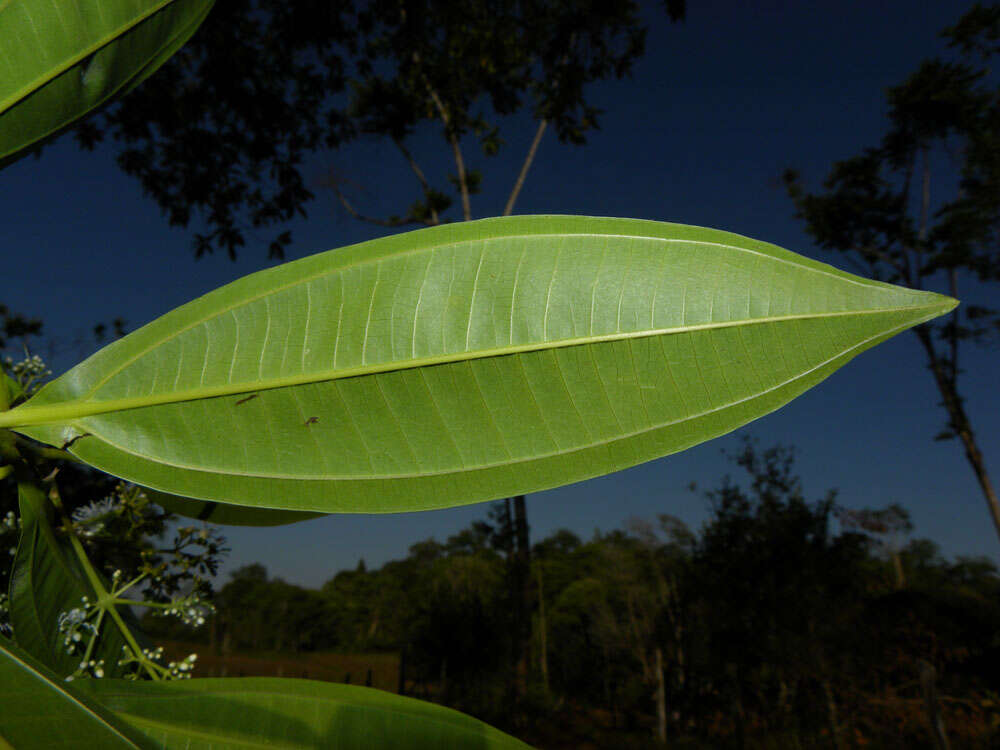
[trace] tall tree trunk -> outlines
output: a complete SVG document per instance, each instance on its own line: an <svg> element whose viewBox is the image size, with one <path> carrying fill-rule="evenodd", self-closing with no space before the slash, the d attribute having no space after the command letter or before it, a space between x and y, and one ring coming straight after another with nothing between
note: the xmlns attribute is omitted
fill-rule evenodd
<svg viewBox="0 0 1000 750"><path fill-rule="evenodd" d="M397 693L400 695L406 695L406 681L407 659L407 645L405 642L401 648L399 665Z"/></svg>
<svg viewBox="0 0 1000 750"><path fill-rule="evenodd" d="M891 552L896 578L896 590L903 590L906 586L906 580L899 551L894 545Z"/></svg>
<svg viewBox="0 0 1000 750"><path fill-rule="evenodd" d="M978 447L970 421L964 409L963 400L957 390L955 380L947 371L946 365L936 348L930 332L925 326L919 326L915 331L928 356L929 365L943 399L943 404L949 416L949 424L952 431L962 442L968 460L976 476L982 490L999 539L1000 537L1000 502L987 471L981 452Z"/></svg>
<svg viewBox="0 0 1000 750"><path fill-rule="evenodd" d="M530 659L530 634L531 592L530 569L530 535L527 521L525 495L520 495L513 498L514 516L514 552L512 562L512 593L514 601L514 638L515 688L517 699L523 698L527 691L527 678Z"/></svg>
<svg viewBox="0 0 1000 750"><path fill-rule="evenodd" d="M547 698L550 693L548 668L547 639L547 626L545 614L544 593L543 574L540 564L537 568L539 613L540 657L540 668L542 676L544 692Z"/></svg>
<svg viewBox="0 0 1000 750"><path fill-rule="evenodd" d="M662 649L658 646L655 648L656 692L655 697L657 717L657 741L661 744L666 744L666 702L664 672L663 667Z"/></svg>
<svg viewBox="0 0 1000 750"><path fill-rule="evenodd" d="M936 687L936 669L928 662L922 660L919 665L919 677L926 709L935 745L938 750L950 750L950 744L948 740L944 721L937 698Z"/></svg>
<svg viewBox="0 0 1000 750"><path fill-rule="evenodd" d="M830 683L828 679L822 680L822 686L826 699L831 732L834 746L836 750L843 750L844 747L841 736L837 707Z"/></svg>
<svg viewBox="0 0 1000 750"><path fill-rule="evenodd" d="M979 482L997 533L1000 539L1000 503L987 471L970 423L957 388L958 366L958 311L954 310L951 315L953 325L949 333L950 356L939 354L928 325L917 326L914 330L926 352L930 366L947 412L952 432L961 440L968 460ZM929 152L926 146L922 151L922 190L918 237L919 247L923 247L929 235L929 223L931 212L930 185L931 174ZM957 276L953 267L949 275L949 290L952 297L958 297ZM920 275L910 286L920 288Z"/></svg>

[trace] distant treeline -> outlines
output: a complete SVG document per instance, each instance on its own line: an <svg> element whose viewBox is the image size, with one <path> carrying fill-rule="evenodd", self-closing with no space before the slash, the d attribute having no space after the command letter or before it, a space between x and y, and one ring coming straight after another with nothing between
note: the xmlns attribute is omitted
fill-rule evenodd
<svg viewBox="0 0 1000 750"><path fill-rule="evenodd" d="M489 516L441 543L430 539L412 546L406 559L339 573L315 591L270 578L261 564L240 568L216 595L217 615L200 635L216 651L391 651L402 655L399 689L468 711L543 747L647 747L659 736L672 747L988 748L1000 746L1000 577L988 558L943 559L934 541L906 538L911 529L906 511L897 505L877 511L846 511L836 503L833 491L817 502L805 501L789 448L757 449L749 442L735 460L748 475L745 484L727 479L705 495L712 514L699 534L667 514L583 541L569 530L555 532L531 546L530 577L518 571L509 504L496 503ZM154 618L146 621L161 636L192 638ZM531 633L519 638L518 611L528 601Z"/></svg>

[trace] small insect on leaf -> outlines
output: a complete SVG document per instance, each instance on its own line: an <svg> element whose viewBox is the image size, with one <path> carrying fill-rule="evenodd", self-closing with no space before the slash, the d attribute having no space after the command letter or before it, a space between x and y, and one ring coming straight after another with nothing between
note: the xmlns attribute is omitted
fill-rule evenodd
<svg viewBox="0 0 1000 750"><path fill-rule="evenodd" d="M306 426L318 423L319 419L315 416L310 416L304 423Z"/></svg>
<svg viewBox="0 0 1000 750"><path fill-rule="evenodd" d="M255 398L257 398L259 394L255 393L236 401L235 405L241 405L246 403Z"/></svg>

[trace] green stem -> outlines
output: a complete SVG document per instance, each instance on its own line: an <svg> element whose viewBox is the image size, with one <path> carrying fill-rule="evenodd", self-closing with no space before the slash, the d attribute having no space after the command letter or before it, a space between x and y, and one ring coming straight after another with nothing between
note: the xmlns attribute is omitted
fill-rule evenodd
<svg viewBox="0 0 1000 750"><path fill-rule="evenodd" d="M115 597L115 601L120 601L117 597L125 592L137 584L146 577L147 573L143 572L134 579L115 591L112 592L112 596ZM123 600L130 604L138 603L130 600Z"/></svg>
<svg viewBox="0 0 1000 750"><path fill-rule="evenodd" d="M69 540L86 575L97 597L97 605L110 616L115 623L129 647L133 652L140 663L154 680L162 679L160 674L155 671L114 605L114 600L104 587L92 566L80 540L72 529L72 525L66 515L57 491L53 485L53 490L50 494L50 498L59 511L67 528Z"/></svg>
<svg viewBox="0 0 1000 750"><path fill-rule="evenodd" d="M936 317L954 308L959 302L948 297L928 292L915 293L914 298L923 300L920 304L891 306L871 309L799 313L675 326L653 329L570 337L556 340L542 340L470 351L460 351L398 361L379 362L349 367L313 371L281 377L263 378L256 381L220 384L139 396L97 400L91 394L65 402L35 406L30 401L12 410L0 413L0 428L21 428L47 424L70 424L77 429L76 437L90 435L75 423L85 417L106 413L234 395L241 395L279 388L352 378L401 370L530 352L566 348L587 344L609 343L678 333L729 328L786 321L821 319L909 311L926 311L926 315L907 326Z"/></svg>
<svg viewBox="0 0 1000 750"><path fill-rule="evenodd" d="M136 605L151 608L167 609L175 605L172 601L167 603L147 601L138 602L130 600L120 600L116 599L115 601L123 604Z"/></svg>
<svg viewBox="0 0 1000 750"><path fill-rule="evenodd" d="M85 663L89 662L99 636L101 624L102 624L105 611L102 609L98 611L98 616L95 625L95 630L86 649L82 662Z"/></svg>
<svg viewBox="0 0 1000 750"><path fill-rule="evenodd" d="M9 465L0 466L0 480L1 480L12 474L14 470L13 466Z"/></svg>

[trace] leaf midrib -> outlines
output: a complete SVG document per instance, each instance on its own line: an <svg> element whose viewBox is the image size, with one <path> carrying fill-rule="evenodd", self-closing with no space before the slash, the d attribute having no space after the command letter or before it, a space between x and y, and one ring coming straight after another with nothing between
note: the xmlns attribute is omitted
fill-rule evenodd
<svg viewBox="0 0 1000 750"><path fill-rule="evenodd" d="M271 479L305 481L353 481L410 479L440 476L473 470L477 471L532 462L583 451L617 442L707 416L753 400L786 387L839 359L859 350L864 350L872 341L894 335L914 325L909 322L864 339L817 364L781 382L742 398L726 402L707 410L611 437L552 451L521 457L457 468L395 474L311 475L298 474L290 475L275 473L237 472L183 464L125 449L95 431L90 434L121 452L176 469L226 476L235 476L253 479ZM934 316L928 313L920 322Z"/></svg>
<svg viewBox="0 0 1000 750"><path fill-rule="evenodd" d="M366 256L336 267L323 269L240 299L216 309L151 343L102 375L90 388L88 396L113 377L146 354L211 319L300 285L305 285L308 295L308 284L316 279L337 274L341 277L347 271L423 253L457 247L475 241L468 238L461 238L450 242L420 245L385 256ZM750 248L723 242L638 234L579 232L552 233L540 231L508 234L479 238L480 242L534 238L564 239L583 237L595 237L640 240L673 244L693 244L721 248L765 258L809 272L831 277L840 281L871 289L879 289L885 286L879 282L845 275L832 268L815 267L798 259L776 256ZM369 246L382 240L372 241L327 252L332 253ZM159 324L182 308L178 308L148 325L153 326ZM231 284L237 284L261 273L270 273L278 269L270 269L236 280ZM209 294L217 294L231 285L227 285ZM204 301L204 297L193 301L189 305ZM308 262L312 258L305 258L294 263Z"/></svg>
<svg viewBox="0 0 1000 750"><path fill-rule="evenodd" d="M54 405L32 406L29 402L13 410L0 413L0 428L60 424L99 414L176 403L251 393L279 388L316 383L473 360L546 350L686 333L697 331L790 321L916 311L927 311L948 306L947 301L931 305L885 307L873 309L807 313L706 323L536 342L404 360L395 360L352 367L303 373L297 375L160 393L140 397L94 400L89 396Z"/></svg>

